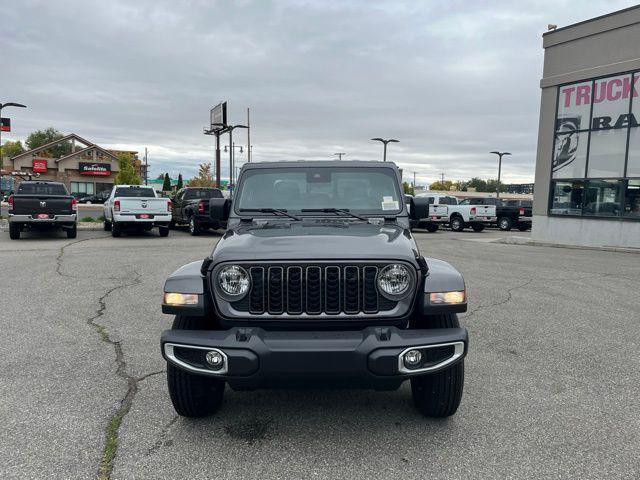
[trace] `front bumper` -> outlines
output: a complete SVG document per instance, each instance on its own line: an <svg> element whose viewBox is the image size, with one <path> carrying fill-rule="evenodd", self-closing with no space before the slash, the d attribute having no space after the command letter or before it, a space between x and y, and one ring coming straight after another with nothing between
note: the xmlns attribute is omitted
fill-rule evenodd
<svg viewBox="0 0 640 480"><path fill-rule="evenodd" d="M35 218L30 215L19 215L9 214L8 219L10 223L14 222L19 223L45 223L43 224L52 223L75 223L77 219L77 214L63 215L55 215L50 218L43 218L45 219Z"/></svg>
<svg viewBox="0 0 640 480"><path fill-rule="evenodd" d="M462 360L466 354L468 346L467 329L457 328L422 330L404 330L393 327L369 327L359 331L269 331L259 328L234 328L223 331L168 330L162 333L161 350L166 361L192 373L224 378L233 389L252 389L302 385L306 386L337 385L350 387L384 389L395 388L411 376L428 374L441 370ZM429 360L413 370L408 369L403 360L404 353L415 348L420 349ZM204 359L207 351L216 351L224 356L224 367L216 371L208 368Z"/></svg>

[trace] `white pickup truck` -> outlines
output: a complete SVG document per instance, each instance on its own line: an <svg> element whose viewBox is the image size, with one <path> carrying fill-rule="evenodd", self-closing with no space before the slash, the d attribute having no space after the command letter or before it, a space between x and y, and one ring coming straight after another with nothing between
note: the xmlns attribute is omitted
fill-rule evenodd
<svg viewBox="0 0 640 480"><path fill-rule="evenodd" d="M449 220L449 225L453 231L462 231L469 225L474 231L479 232L483 231L485 227L497 221L496 205L471 205L469 200L463 200L457 204L448 206Z"/></svg>
<svg viewBox="0 0 640 480"><path fill-rule="evenodd" d="M429 203L428 213L428 217L412 221L412 228L423 228L431 233L436 232L441 224L446 224L449 222L448 209L448 205L457 205L457 200L455 197L436 194L427 192L416 195L416 201L425 201Z"/></svg>
<svg viewBox="0 0 640 480"><path fill-rule="evenodd" d="M123 230L141 230L150 231L153 227L158 227L160 236L165 238L169 233L169 227L172 217L172 205L169 199L158 197L152 187L133 185L115 185L104 205L104 231L111 231L113 237L120 237Z"/></svg>

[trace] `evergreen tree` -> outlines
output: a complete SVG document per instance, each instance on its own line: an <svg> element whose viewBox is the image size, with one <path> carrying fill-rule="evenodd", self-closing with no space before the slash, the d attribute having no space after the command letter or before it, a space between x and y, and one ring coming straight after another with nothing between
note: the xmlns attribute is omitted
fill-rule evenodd
<svg viewBox="0 0 640 480"><path fill-rule="evenodd" d="M165 173L164 177L163 188L162 186L162 191L171 191L171 183L170 178L168 173Z"/></svg>
<svg viewBox="0 0 640 480"><path fill-rule="evenodd" d="M176 189L179 190L183 188L184 187L182 174L180 172L178 178L177 183L177 185Z"/></svg>

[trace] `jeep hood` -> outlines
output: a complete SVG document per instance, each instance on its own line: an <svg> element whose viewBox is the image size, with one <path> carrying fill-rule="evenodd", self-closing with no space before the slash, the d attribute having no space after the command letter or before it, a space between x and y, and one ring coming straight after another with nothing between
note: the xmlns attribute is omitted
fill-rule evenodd
<svg viewBox="0 0 640 480"><path fill-rule="evenodd" d="M403 260L416 265L417 247L409 230L393 224L376 224L345 222L314 223L304 222L275 222L268 225L241 226L226 232L213 251L212 258L214 263L231 261L334 260Z"/></svg>

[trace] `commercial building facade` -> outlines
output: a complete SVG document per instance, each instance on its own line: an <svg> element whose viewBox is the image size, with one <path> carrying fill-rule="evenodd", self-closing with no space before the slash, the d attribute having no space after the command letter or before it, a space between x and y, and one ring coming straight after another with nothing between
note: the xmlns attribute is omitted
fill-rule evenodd
<svg viewBox="0 0 640 480"><path fill-rule="evenodd" d="M536 168L532 239L541 241L565 244L640 248L640 48L640 7L634 7L546 33L542 38L545 50Z"/></svg>
<svg viewBox="0 0 640 480"><path fill-rule="evenodd" d="M78 196L96 194L102 191L111 189L114 184L114 180L119 170L119 164L117 155L90 142L75 134L70 134L57 141L23 153L12 158L12 167L15 172L25 173L34 179L64 182L71 194Z"/></svg>

